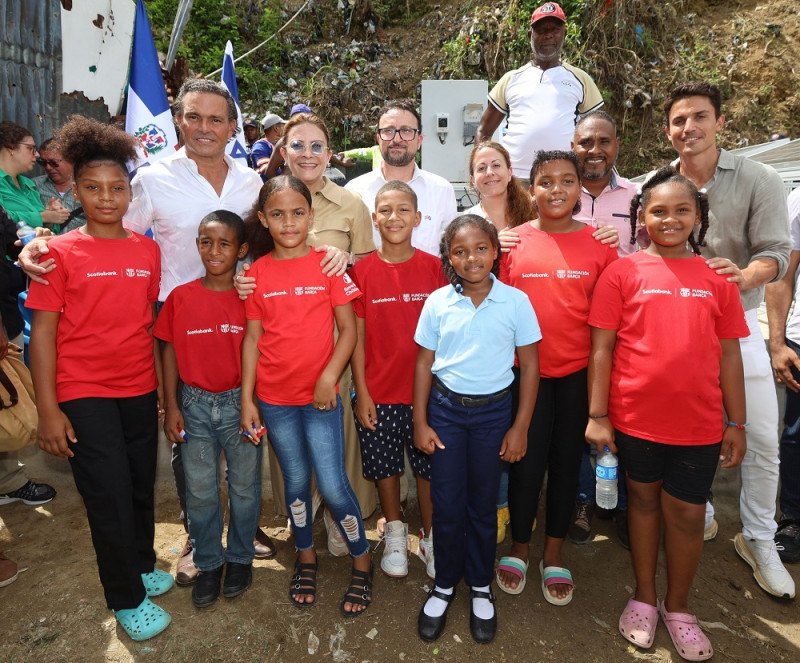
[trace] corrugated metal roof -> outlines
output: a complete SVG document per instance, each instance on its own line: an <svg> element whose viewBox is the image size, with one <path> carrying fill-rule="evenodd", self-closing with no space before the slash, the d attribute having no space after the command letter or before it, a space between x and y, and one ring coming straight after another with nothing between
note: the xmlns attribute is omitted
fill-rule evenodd
<svg viewBox="0 0 800 663"><path fill-rule="evenodd" d="M0 16L4 17L3 39L0 43L0 118L16 122L31 131L37 143L50 136L55 128L60 124L58 99L61 77L61 4L56 0L0 0Z"/></svg>

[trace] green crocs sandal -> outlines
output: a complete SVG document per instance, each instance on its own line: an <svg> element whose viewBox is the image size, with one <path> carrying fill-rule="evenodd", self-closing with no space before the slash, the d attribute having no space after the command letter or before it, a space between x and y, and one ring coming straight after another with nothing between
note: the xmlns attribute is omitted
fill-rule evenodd
<svg viewBox="0 0 800 663"><path fill-rule="evenodd" d="M115 618L132 640L141 641L154 637L167 628L171 621L171 615L150 601L148 597L135 609L125 609L114 611Z"/></svg>
<svg viewBox="0 0 800 663"><path fill-rule="evenodd" d="M152 597L162 595L171 589L174 584L174 579L172 575L160 569L155 569L151 572L141 574L142 581L146 590L148 597Z"/></svg>

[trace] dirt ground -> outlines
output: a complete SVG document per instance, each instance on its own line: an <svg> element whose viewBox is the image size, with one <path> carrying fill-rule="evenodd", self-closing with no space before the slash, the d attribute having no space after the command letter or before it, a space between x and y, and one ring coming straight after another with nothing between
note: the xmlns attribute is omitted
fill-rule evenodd
<svg viewBox="0 0 800 663"><path fill-rule="evenodd" d="M617 633L617 618L632 590L633 578L628 553L615 542L613 522L595 520L594 541L581 547L565 543L565 560L576 580L575 600L566 607L554 607L543 600L536 563L531 565L526 591L517 598L498 592L499 633L492 645L475 645L468 630L468 594L461 586L443 637L436 644L426 644L416 636L416 619L428 580L422 563L412 553L408 578L397 581L376 573L375 600L365 615L352 620L341 617L338 606L348 580L349 561L330 557L324 545L324 528L318 516L315 533L320 563L317 606L301 611L290 604L286 591L295 554L283 522L273 515L270 501L263 504L261 525L279 541L277 559L254 562L254 585L244 595L230 601L223 598L202 612L192 606L189 589L177 587L155 601L172 614L173 623L163 634L143 643L132 642L119 627L104 603L83 506L76 491L66 462L37 452L27 459L31 476L51 483L60 491L54 502L35 508L18 503L0 507L0 537L7 554L26 569L14 583L0 590L0 661L12 663L167 661L173 662L328 661L358 663L400 661L626 661L631 660L680 661L662 624L648 653L634 649ZM736 554L731 541L738 529L738 472L719 472L714 488L720 529L717 539L706 546L690 603L713 642L717 661L798 661L800 656L800 616L797 603L771 599L757 586L748 567ZM157 567L173 572L183 538L165 442L161 450L157 488L156 541ZM542 527L538 527L533 538L534 556L541 551ZM408 519L414 532L420 520L413 502ZM370 537L376 541L374 515L369 521ZM789 567L796 581L800 583L800 566ZM498 557L507 552L509 539L498 547ZM662 564L659 583L665 584Z"/></svg>

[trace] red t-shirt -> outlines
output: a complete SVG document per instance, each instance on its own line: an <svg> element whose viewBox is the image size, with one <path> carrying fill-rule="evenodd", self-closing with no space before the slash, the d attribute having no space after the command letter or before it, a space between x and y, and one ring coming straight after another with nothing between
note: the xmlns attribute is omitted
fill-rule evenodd
<svg viewBox="0 0 800 663"><path fill-rule="evenodd" d="M157 317L153 332L156 337L174 345L180 376L186 384L214 393L224 392L241 386L241 348L246 323L244 303L234 289L220 292L206 289L199 279L173 289Z"/></svg>
<svg viewBox="0 0 800 663"><path fill-rule="evenodd" d="M529 222L516 228L521 240L509 252L504 254L501 263L500 280L523 291L529 296L541 328L542 340L539 345L540 373L542 377L562 377L587 367L591 343L591 333L587 322L593 289L602 271L618 257L616 251L591 237L594 229L587 227L571 233L549 233L538 230Z"/></svg>
<svg viewBox="0 0 800 663"><path fill-rule="evenodd" d="M305 257L287 260L275 260L270 253L256 261L247 274L256 278L256 290L245 302L247 320L261 320L264 333L258 343L260 354L257 371L256 392L259 399L272 405L307 405L313 401L314 386L332 356L334 345L334 307L343 305L362 295L349 276L331 277L322 274L319 255L311 250Z"/></svg>
<svg viewBox="0 0 800 663"><path fill-rule="evenodd" d="M152 304L157 300L160 278L160 252L154 240L135 233L124 239L102 239L88 236L78 229L49 241L48 248L57 268L47 275L49 285L31 284L27 302L28 308L61 313L57 330L56 389L59 402L88 397L116 398L138 396L156 389L157 381L154 362L153 339L148 330L152 324Z"/></svg>
<svg viewBox="0 0 800 663"><path fill-rule="evenodd" d="M418 348L414 340L414 334L423 304L431 292L447 284L440 259L417 249L411 259L402 263L387 263L376 252L360 260L350 271L353 280L364 295L352 304L358 317L365 319L365 359L367 387L374 402L380 404L412 404L414 370Z"/></svg>
<svg viewBox="0 0 800 663"><path fill-rule="evenodd" d="M612 362L611 384L608 413L611 422L619 431L647 440L678 445L698 445L713 444L721 441L724 428L722 397L719 379L721 350L719 340L749 336L737 286L707 267L704 258L665 259L642 252L637 252L619 261L604 272L595 289L589 322L593 327L618 330Z"/></svg>

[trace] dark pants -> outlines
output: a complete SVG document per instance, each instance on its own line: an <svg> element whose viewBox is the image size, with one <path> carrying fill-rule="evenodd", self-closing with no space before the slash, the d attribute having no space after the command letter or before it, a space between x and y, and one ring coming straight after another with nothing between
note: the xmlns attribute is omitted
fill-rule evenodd
<svg viewBox="0 0 800 663"><path fill-rule="evenodd" d="M557 378L541 378L533 415L529 429L527 454L519 462L511 464L509 479L509 507L513 541L526 544L530 539L546 470L548 474L546 502L546 535L556 538L565 538L574 502L581 458L585 445L585 431L588 419L587 370L583 369L572 374ZM515 400L518 387L518 374L515 370Z"/></svg>
<svg viewBox="0 0 800 663"><path fill-rule="evenodd" d="M781 483L779 501L781 511L784 518L800 519L800 393L794 392L787 388L785 399L784 428L780 441L780 479ZM800 346L787 338L785 343L800 356ZM800 380L800 372L793 365L791 370L795 380Z"/></svg>
<svg viewBox="0 0 800 663"><path fill-rule="evenodd" d="M124 398L82 398L64 402L59 405L72 424L78 443L70 446L74 454L70 462L76 485L86 508L101 581L108 607L114 610L135 608L147 597L140 574L152 572L156 558L154 550L154 489L157 461L157 397L154 391L143 396Z"/></svg>
<svg viewBox="0 0 800 663"><path fill-rule="evenodd" d="M472 587L488 586L492 579L497 535L496 504L502 464L499 453L503 438L511 425L511 395L507 395L495 403L480 407L464 407L432 388L428 406L427 420L446 448L435 450L431 457L431 488L433 504L433 531L435 535L435 562L436 584L443 588L455 587L462 578Z"/></svg>

